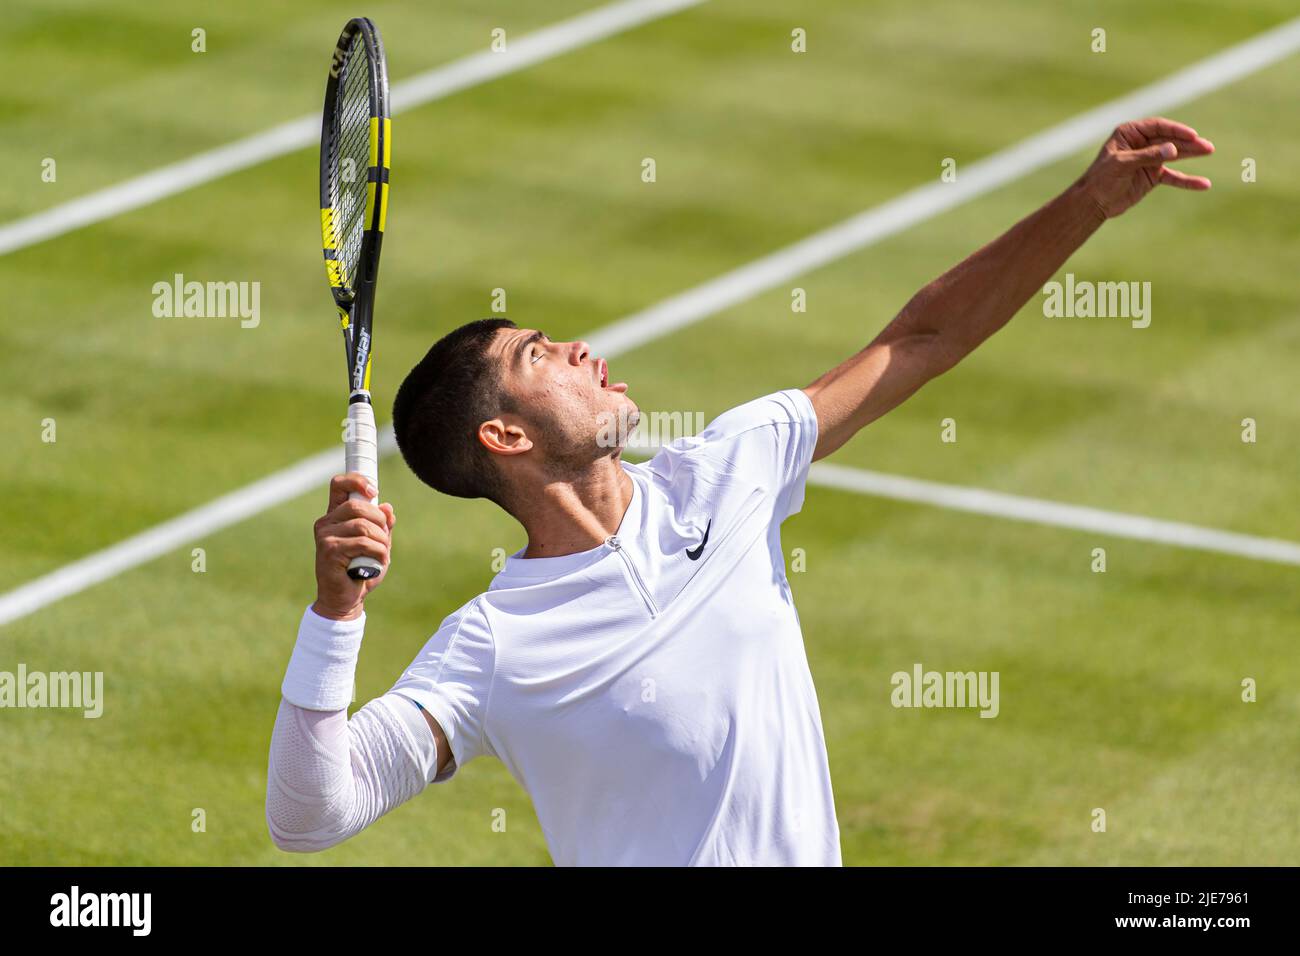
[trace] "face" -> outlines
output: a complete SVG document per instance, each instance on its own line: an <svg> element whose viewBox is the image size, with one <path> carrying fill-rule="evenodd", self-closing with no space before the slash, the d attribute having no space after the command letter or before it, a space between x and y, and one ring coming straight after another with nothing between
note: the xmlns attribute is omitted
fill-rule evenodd
<svg viewBox="0 0 1300 956"><path fill-rule="evenodd" d="M499 329L489 350L501 370L502 385L512 398L519 413L500 417L508 430L513 422L523 431L523 441L542 452L542 457L555 463L579 466L622 448L640 416L636 405L627 394L627 383L611 380L606 360L592 355L589 345L584 341L557 342L534 329ZM518 447L520 436L513 436Z"/></svg>

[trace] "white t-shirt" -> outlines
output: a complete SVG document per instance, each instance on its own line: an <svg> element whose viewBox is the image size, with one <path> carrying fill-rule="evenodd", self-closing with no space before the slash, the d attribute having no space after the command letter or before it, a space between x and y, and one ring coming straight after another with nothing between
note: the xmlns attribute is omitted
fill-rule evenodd
<svg viewBox="0 0 1300 956"><path fill-rule="evenodd" d="M634 495L615 536L590 551L550 558L510 557L487 591L448 617L392 689L429 710L447 736L454 760L432 782L445 782L477 755L498 757L531 797L553 859L557 865L841 865L839 837L821 718L779 540L780 522L800 510L817 432L816 414L805 392L792 388L757 399L719 415L700 435L673 441L646 464L622 463L634 484Z"/></svg>

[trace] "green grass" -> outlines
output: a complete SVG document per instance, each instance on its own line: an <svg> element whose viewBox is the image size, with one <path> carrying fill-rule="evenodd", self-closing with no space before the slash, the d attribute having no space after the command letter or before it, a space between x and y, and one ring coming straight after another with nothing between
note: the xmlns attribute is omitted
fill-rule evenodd
<svg viewBox="0 0 1300 956"><path fill-rule="evenodd" d="M576 337L936 177L944 156L964 164L1284 20L1288 3L1106 3L1068 12L1026 3L822 3L812 10L720 0L399 116L377 343L376 403L384 419L400 377L440 332L488 312L491 289L507 288L511 318L559 337ZM1294 568L907 505L810 487L802 513L784 526L785 549L804 548L808 570L791 574L824 720L847 864L1231 864L1300 862L1300 664L1294 651L1300 603ZM1290 397L1300 356L1300 300L1294 278L1300 137L1290 125L1300 61L1293 58L1173 112L1216 141L1217 155L1196 164L1216 185L1207 196L1163 191L1101 232L1067 267L1081 278L1151 281L1154 322L1044 319L1036 301L981 351L836 454L833 462L1297 540L1300 415ZM0 571L16 585L234 489L338 440L340 351L319 262L314 150L305 150L0 259L8 316L0 335L12 380L3 420L12 485ZM101 720L42 710L0 711L0 864L547 864L550 858L527 796L499 763L479 760L345 845L305 859L273 849L263 819L267 744L298 616L313 595L310 531L324 490L205 539L208 572L195 575L186 547L0 629L0 670L104 670L108 705ZM321 66L350 6L261 3L255 11L180 2L132 12L20 2L12 16L35 39L15 49L10 64L36 79L22 97L0 98L0 220L8 221L319 108ZM806 383L868 341L917 288L1065 186L1089 157L1084 153L806 276L809 314L793 316L783 287L613 361L643 408L716 412L765 392ZM390 458L382 481L401 518L391 575L371 603L358 700L386 691L445 615L487 586L494 548L518 549L522 532L485 503L436 498ZM423 6L380 2L369 13L384 29L395 81L484 46L495 25L517 35L584 7L492 2ZM891 708L889 676L920 661L929 669L1000 671L1001 716ZM190 278L262 282L260 327L219 319L154 319L151 286L180 271ZM1107 28L1110 53L1089 53L1092 27ZM809 53L789 53L791 27L808 30ZM188 52L193 27L208 29L208 54ZM42 157L58 159L58 183L39 181ZM1243 417L1259 421L1259 443L1239 441ZM1107 574L1089 572L1092 548L1108 549ZM959 442L938 441L944 417L958 419ZM1259 702L1240 702L1242 678L1259 681ZM644 156L657 159L658 183L639 181ZM1258 183L1239 180L1245 156L1258 160ZM45 417L57 420L58 442L39 441ZM1105 835L1089 829L1095 807L1109 816Z"/></svg>

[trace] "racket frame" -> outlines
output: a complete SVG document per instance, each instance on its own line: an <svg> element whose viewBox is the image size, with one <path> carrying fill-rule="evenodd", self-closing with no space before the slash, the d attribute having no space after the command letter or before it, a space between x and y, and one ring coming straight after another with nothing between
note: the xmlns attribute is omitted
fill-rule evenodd
<svg viewBox="0 0 1300 956"><path fill-rule="evenodd" d="M345 436L345 471L362 473L378 492L377 433L369 389L373 346L373 309L387 208L391 134L388 76L383 41L370 18L354 18L344 27L332 55L322 117L320 165L320 200L322 239L327 278L342 327L347 364L349 403ZM365 172L367 189L365 222L355 276L345 275L345 264L341 261L343 236L337 233L331 184L337 160L333 148L338 137L335 114L340 91L340 75L355 43L365 43L369 101L369 161ZM382 564L371 557L359 556L350 562L348 574L359 581L376 577L382 573ZM354 492L349 497L378 504L378 495L371 497Z"/></svg>

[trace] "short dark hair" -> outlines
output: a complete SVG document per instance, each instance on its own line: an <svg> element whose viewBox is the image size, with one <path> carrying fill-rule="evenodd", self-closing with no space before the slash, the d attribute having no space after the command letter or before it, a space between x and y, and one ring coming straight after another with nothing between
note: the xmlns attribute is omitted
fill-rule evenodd
<svg viewBox="0 0 1300 956"><path fill-rule="evenodd" d="M501 477L488 452L476 438L479 424L510 408L509 397L501 387L500 372L486 350L499 330L518 328L506 318L476 320L459 327L436 342L403 380L393 403L392 418L397 444L408 466L421 481L444 494L465 498L487 498L505 507Z"/></svg>

